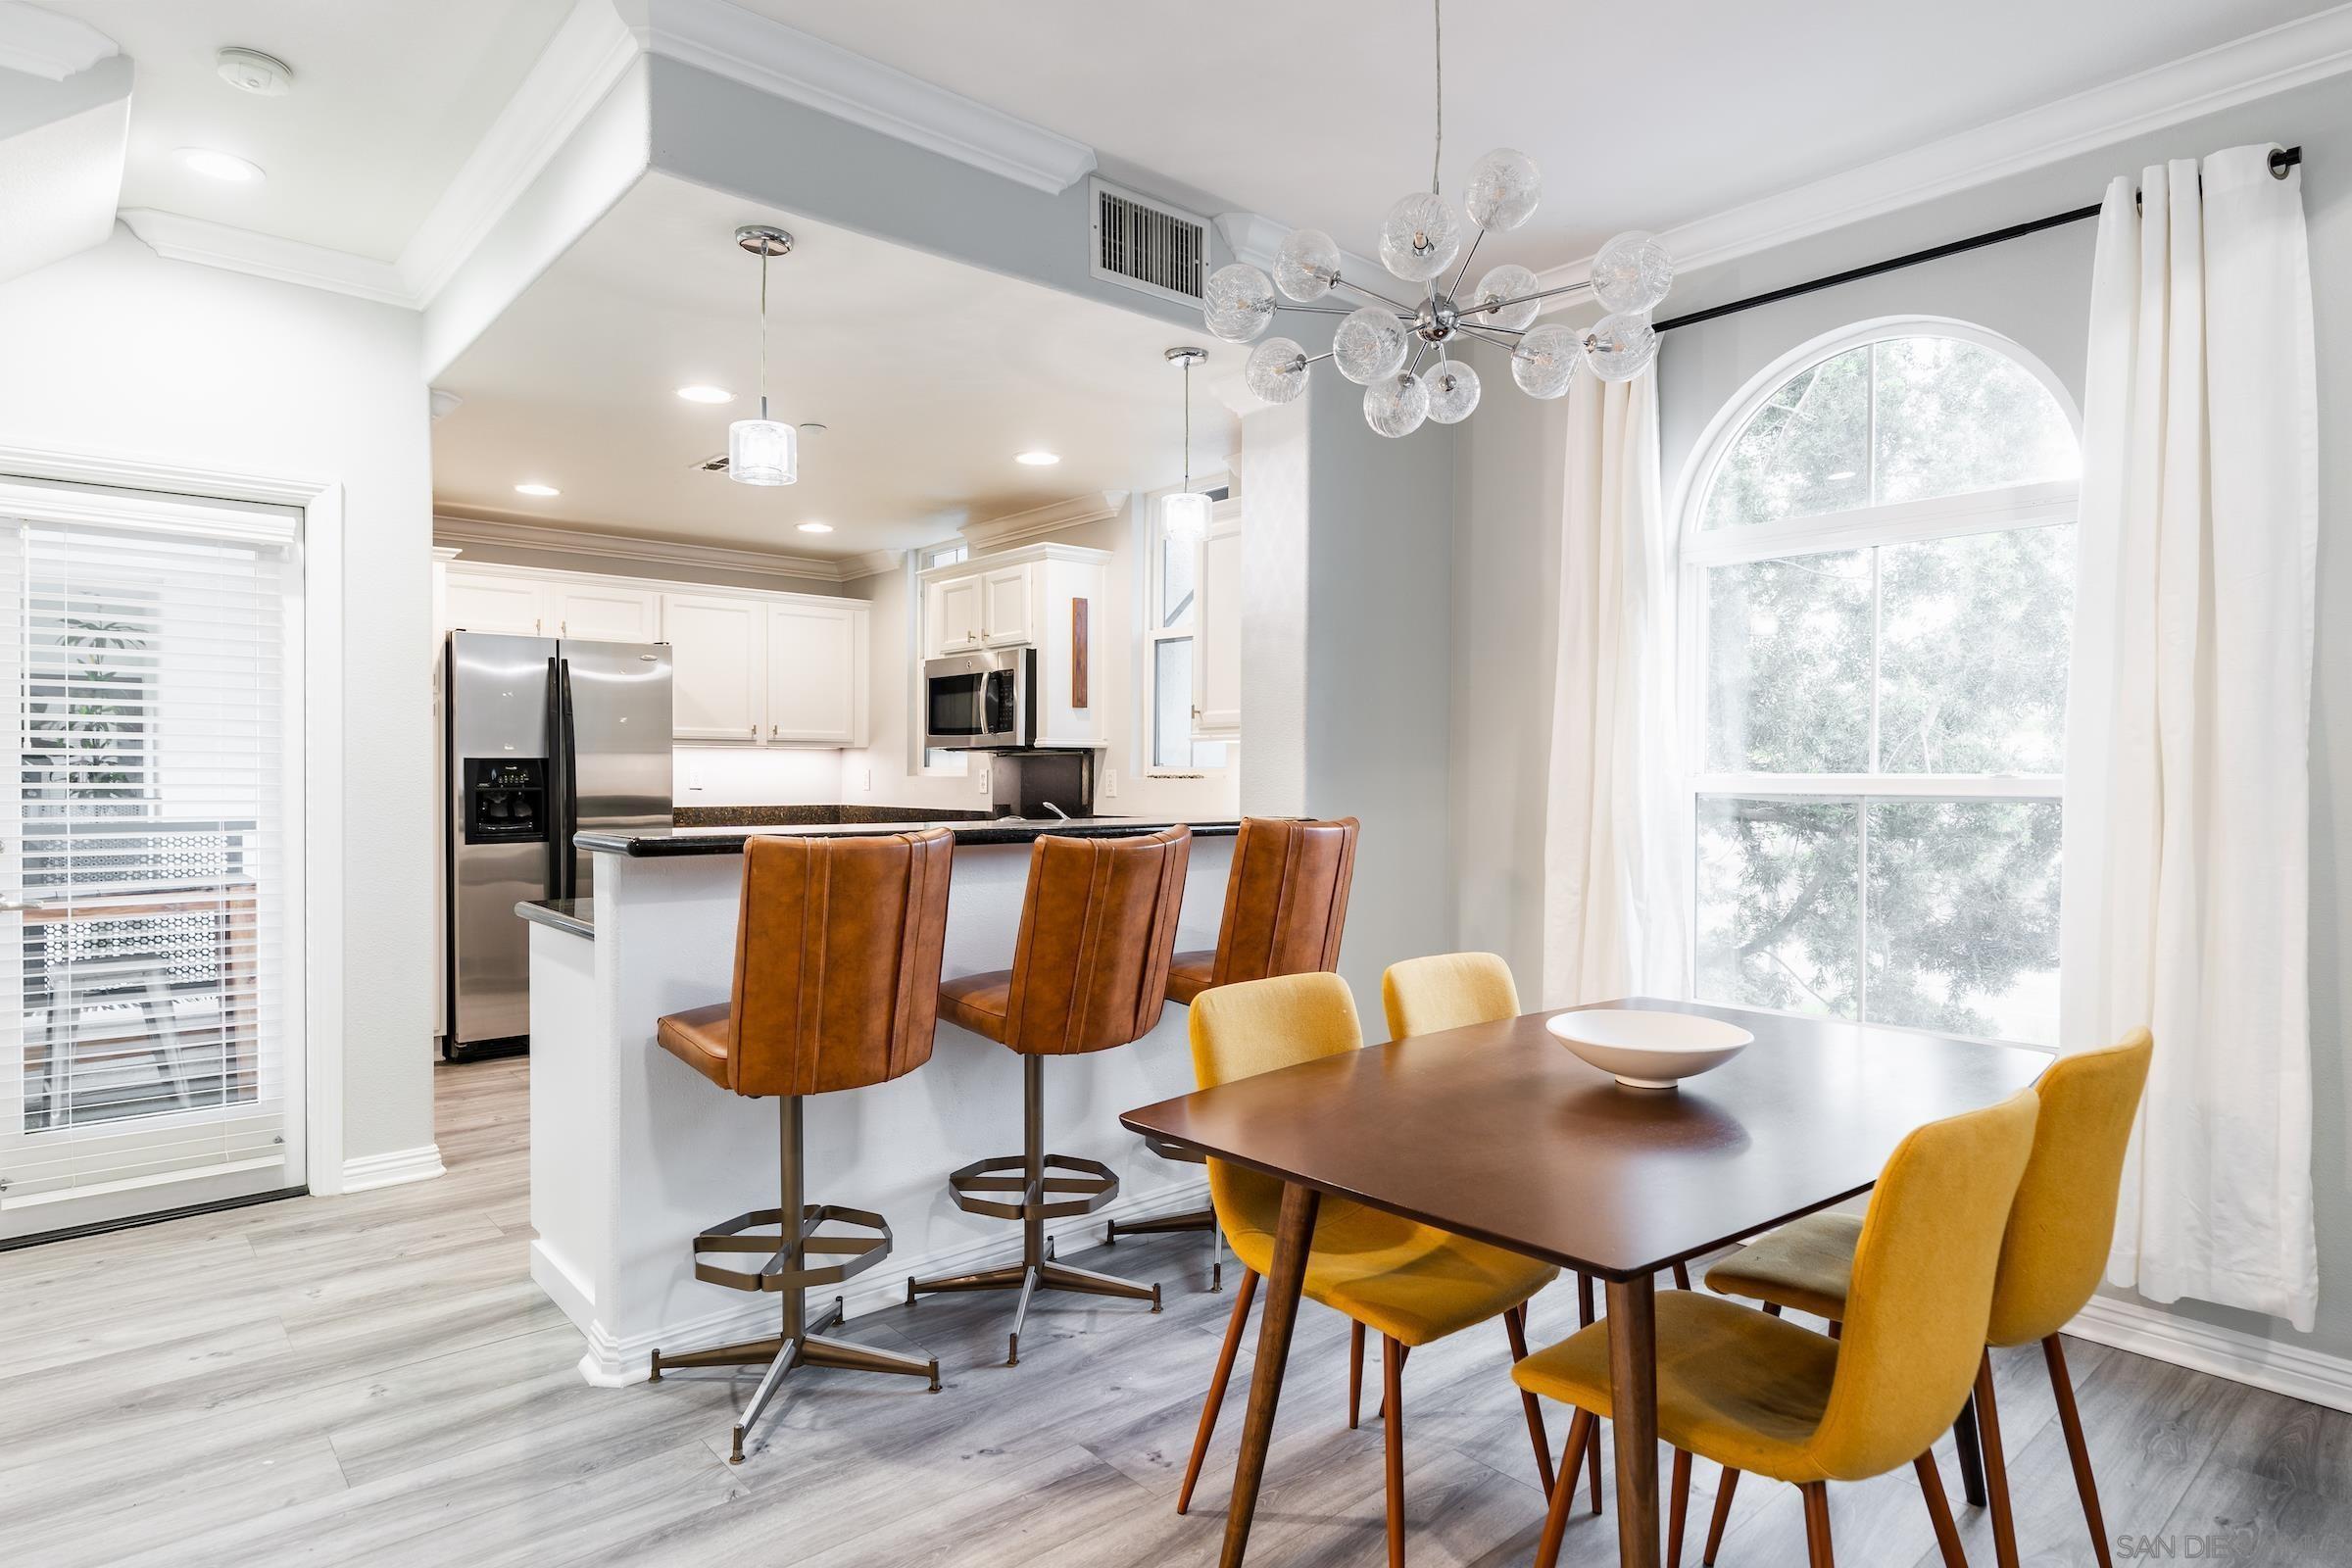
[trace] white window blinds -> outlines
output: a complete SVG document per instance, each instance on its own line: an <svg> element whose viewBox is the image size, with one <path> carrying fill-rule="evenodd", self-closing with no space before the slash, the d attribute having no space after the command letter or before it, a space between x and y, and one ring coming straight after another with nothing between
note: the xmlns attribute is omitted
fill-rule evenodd
<svg viewBox="0 0 2352 1568"><path fill-rule="evenodd" d="M284 542L219 532L12 518L0 512L0 654L16 700L17 768L0 944L15 943L16 961L0 963L21 989L6 1016L21 1019L17 1066L0 1095L0 1235L42 1231L41 1207L95 1195L152 1189L145 1206L162 1209L196 1200L187 1184L242 1172L251 1191L300 1184L300 1061L288 1059L300 1019L289 1019L289 792L287 628L291 564Z"/></svg>

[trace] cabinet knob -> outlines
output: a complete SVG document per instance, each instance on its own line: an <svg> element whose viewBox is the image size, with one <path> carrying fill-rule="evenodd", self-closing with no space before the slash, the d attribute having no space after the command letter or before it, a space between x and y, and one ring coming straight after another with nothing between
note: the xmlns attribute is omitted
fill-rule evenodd
<svg viewBox="0 0 2352 1568"><path fill-rule="evenodd" d="M769 733L771 738L775 738L779 732L779 728L776 724L771 724Z"/></svg>

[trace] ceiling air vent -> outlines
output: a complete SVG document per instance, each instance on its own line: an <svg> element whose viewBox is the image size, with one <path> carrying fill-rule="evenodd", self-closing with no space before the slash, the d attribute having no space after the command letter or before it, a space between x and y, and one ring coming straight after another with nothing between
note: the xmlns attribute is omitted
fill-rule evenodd
<svg viewBox="0 0 2352 1568"><path fill-rule="evenodd" d="M695 470L708 473L725 473L729 466L729 455L725 452L721 452L697 462L690 466Z"/></svg>
<svg viewBox="0 0 2352 1568"><path fill-rule="evenodd" d="M1093 209L1091 235L1093 276L1188 304L1199 304L1202 296L1207 261L1207 223L1199 218L1097 179L1089 182Z"/></svg>

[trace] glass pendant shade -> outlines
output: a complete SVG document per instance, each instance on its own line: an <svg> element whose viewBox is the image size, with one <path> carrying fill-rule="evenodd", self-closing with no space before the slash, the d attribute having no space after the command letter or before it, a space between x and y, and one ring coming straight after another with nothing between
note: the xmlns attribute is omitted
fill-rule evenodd
<svg viewBox="0 0 2352 1568"><path fill-rule="evenodd" d="M1584 345L1585 356L1596 375L1606 381L1627 381L1637 376L1653 363L1659 347L1657 335L1646 316L1621 312L1604 318L1591 328Z"/></svg>
<svg viewBox="0 0 2352 1568"><path fill-rule="evenodd" d="M1465 418L1476 409L1481 393L1481 383L1475 371L1467 365L1453 361L1445 361L1423 376L1428 392L1428 417L1440 423L1452 424Z"/></svg>
<svg viewBox="0 0 2352 1568"><path fill-rule="evenodd" d="M1367 422L1378 434L1393 438L1407 435L1420 426L1429 413L1430 397L1427 385L1417 376L1407 371L1380 378L1366 388L1363 407Z"/></svg>
<svg viewBox="0 0 2352 1568"><path fill-rule="evenodd" d="M1556 398L1567 391L1583 355L1582 344L1577 334L1564 325L1548 324L1530 329L1513 352L1511 366L1514 381L1525 393L1540 399Z"/></svg>
<svg viewBox="0 0 2352 1568"><path fill-rule="evenodd" d="M1307 384L1309 369L1303 348L1295 340L1285 337L1273 337L1260 342L1250 354L1246 367L1246 383L1253 395L1268 403L1281 404L1293 401L1302 393Z"/></svg>
<svg viewBox="0 0 2352 1568"><path fill-rule="evenodd" d="M766 486L789 485L797 481L797 429L790 423L760 418L734 421L729 425L728 478L742 483Z"/></svg>
<svg viewBox="0 0 2352 1568"><path fill-rule="evenodd" d="M1509 148L1499 148L1483 155L1471 169L1464 196L1465 208L1471 220L1486 231L1506 231L1521 225L1535 211L1541 192L1541 179L1536 164L1524 154Z"/></svg>
<svg viewBox="0 0 2352 1568"><path fill-rule="evenodd" d="M1327 233L1312 229L1297 229L1287 236L1277 253L1273 279L1283 294L1295 302L1309 303L1325 295L1341 274L1342 253Z"/></svg>
<svg viewBox="0 0 2352 1568"><path fill-rule="evenodd" d="M1168 494L1161 499L1161 516L1163 529L1168 539L1181 543L1196 543L1204 538L1209 525L1212 503L1209 497L1201 493L1185 491Z"/></svg>
<svg viewBox="0 0 2352 1568"><path fill-rule="evenodd" d="M1444 271L1457 257L1460 245L1460 227L1446 203L1435 193L1417 192L1399 199L1392 208L1381 232L1380 260L1396 277L1412 282L1428 281Z"/></svg>
<svg viewBox="0 0 2352 1568"><path fill-rule="evenodd" d="M1674 266L1664 246L1647 232L1632 231L1612 237L1595 256L1589 277L1595 297L1608 313L1643 313L1651 311L1665 299L1674 279Z"/></svg>
<svg viewBox="0 0 2352 1568"><path fill-rule="evenodd" d="M1208 278L1204 298L1204 322L1214 335L1231 342L1250 342L1260 336L1272 321L1276 307L1276 286L1263 270L1244 263L1234 263L1218 270Z"/></svg>
<svg viewBox="0 0 2352 1568"><path fill-rule="evenodd" d="M1367 306L1352 313L1342 321L1333 339L1334 364L1348 380L1366 386L1401 368L1407 350L1408 338L1406 325L1385 307Z"/></svg>
<svg viewBox="0 0 2352 1568"><path fill-rule="evenodd" d="M1521 301L1504 310L1489 311L1472 318L1472 324L1490 324L1510 331L1522 330L1533 322L1541 309L1541 301L1527 298L1540 290L1541 284L1537 274L1525 267L1507 264L1493 269L1479 280L1470 299L1464 302L1464 310L1495 304L1505 300Z"/></svg>

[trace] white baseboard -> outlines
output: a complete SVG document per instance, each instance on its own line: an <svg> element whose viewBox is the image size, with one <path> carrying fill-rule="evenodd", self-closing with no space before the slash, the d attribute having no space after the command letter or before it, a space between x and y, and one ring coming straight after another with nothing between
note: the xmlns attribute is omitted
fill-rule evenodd
<svg viewBox="0 0 2352 1568"><path fill-rule="evenodd" d="M2068 1335L2338 1410L2352 1411L2352 1360L2187 1319L2142 1302L2097 1295L2066 1329Z"/></svg>
<svg viewBox="0 0 2352 1568"><path fill-rule="evenodd" d="M416 1148L349 1158L343 1163L341 1191L346 1194L439 1177L445 1172L436 1144L429 1144Z"/></svg>
<svg viewBox="0 0 2352 1568"><path fill-rule="evenodd" d="M684 1349L773 1334L777 1304L773 1295L754 1294L741 1304L622 1340L610 1334L594 1317L576 1278L533 1244L533 1277L582 1328L588 1347L578 1366L583 1380L597 1387L617 1387L646 1380L653 1348L662 1344ZM1004 1234L919 1255L894 1255L834 1293L844 1298L846 1319L853 1321L874 1309L903 1303L907 1279L972 1272L1018 1261L1021 1249L1020 1228L1007 1222ZM1049 1238L1096 1245L1105 1223L1203 1207L1207 1202L1205 1175L1190 1181L1114 1200L1100 1210L1047 1225ZM811 1312L828 1304L824 1292L809 1291Z"/></svg>

